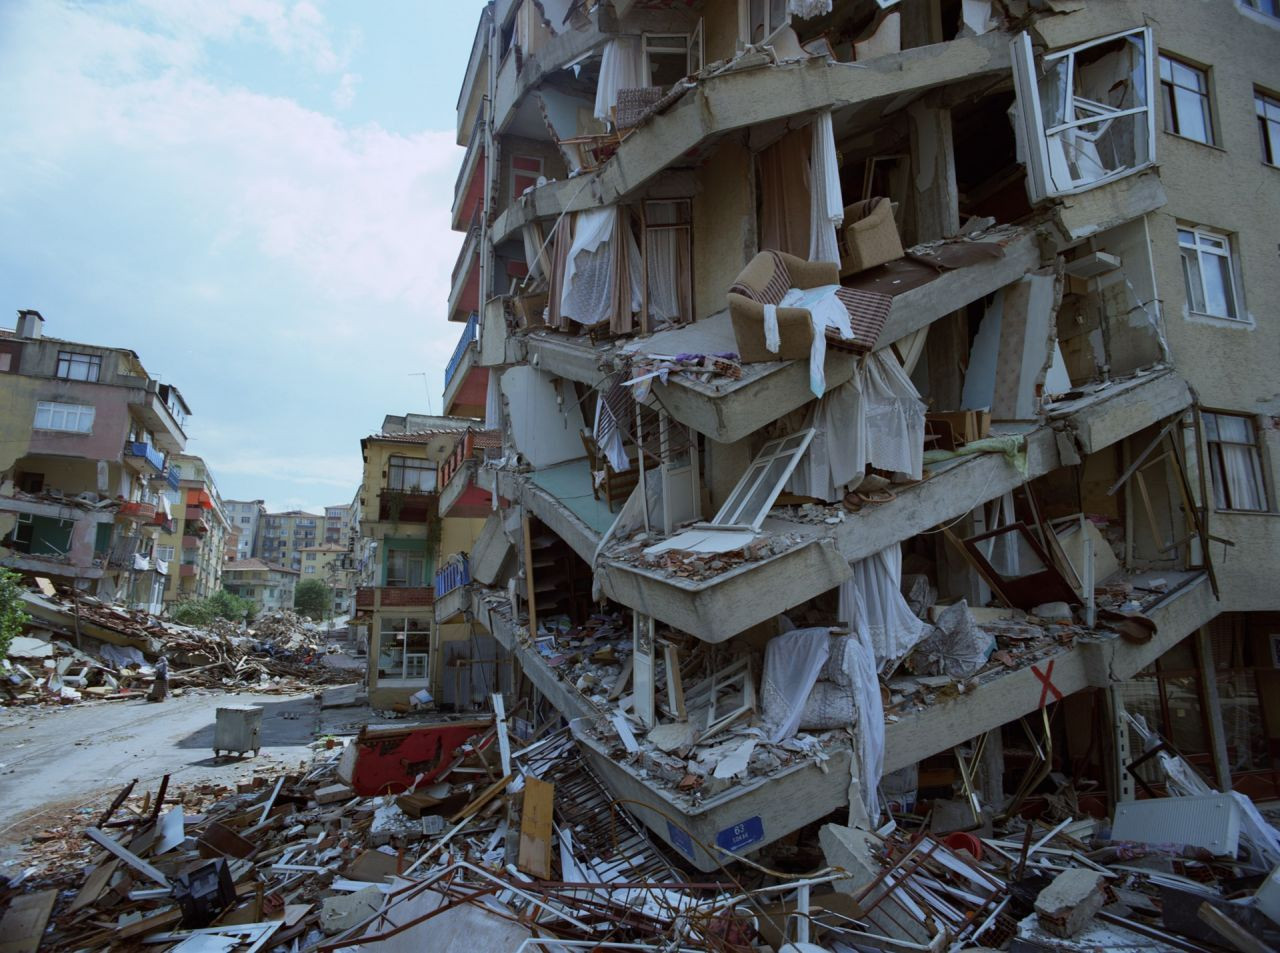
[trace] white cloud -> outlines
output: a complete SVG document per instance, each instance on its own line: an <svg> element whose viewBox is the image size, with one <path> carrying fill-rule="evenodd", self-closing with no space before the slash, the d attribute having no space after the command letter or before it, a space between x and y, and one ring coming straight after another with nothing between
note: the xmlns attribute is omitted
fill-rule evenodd
<svg viewBox="0 0 1280 953"><path fill-rule="evenodd" d="M190 208L173 210L196 220L212 210L227 223L209 239L222 244L248 240L267 256L340 298L441 307L461 238L448 230L448 206L461 153L448 130L399 136L373 125L351 128L292 100L216 84L201 73L200 42L231 35L253 23L278 49L299 52L325 70L339 62L323 37L324 19L313 5L241 1L226 7L186 0L170 10L171 0L147 0L147 10L185 28L164 36L104 15L117 7L65 8L41 5L20 8L25 34L44 37L45 48L14 51L0 85L0 96L14 105L7 160L24 174L7 187L54 186L85 161L141 164L156 181L176 181ZM358 77L344 73L334 98L349 101Z"/></svg>
<svg viewBox="0 0 1280 953"><path fill-rule="evenodd" d="M347 72L342 75L338 86L332 95L331 100L335 108L342 110L349 108L354 101L356 94L356 88L360 77L352 73Z"/></svg>

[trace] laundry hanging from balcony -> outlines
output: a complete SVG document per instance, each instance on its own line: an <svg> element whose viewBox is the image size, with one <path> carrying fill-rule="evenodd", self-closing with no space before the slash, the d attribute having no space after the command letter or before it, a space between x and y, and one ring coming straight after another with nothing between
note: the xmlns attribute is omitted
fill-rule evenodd
<svg viewBox="0 0 1280 953"><path fill-rule="evenodd" d="M809 174L811 203L809 260L839 263L840 259L836 230L843 222L844 206L842 198L831 111L826 110L817 114L811 124L812 137Z"/></svg>
<svg viewBox="0 0 1280 953"><path fill-rule="evenodd" d="M901 593L902 557L900 543L894 543L884 549L850 564L853 575L838 588L838 617L857 632L865 631L878 668L882 668L901 659L920 641L926 630L925 623L915 616Z"/></svg>
<svg viewBox="0 0 1280 953"><path fill-rule="evenodd" d="M602 54L594 110L595 118L603 122L613 122L613 112L617 105L619 91L623 89L635 89L651 85L644 76L643 54L639 37L629 36L618 36L607 43Z"/></svg>
<svg viewBox="0 0 1280 953"><path fill-rule="evenodd" d="M564 216L556 226L553 277L551 323L562 330L570 330L570 321L592 327L608 320L610 330L617 334L631 331L634 326L633 316L642 306L643 263L632 227L630 210L615 205Z"/></svg>
<svg viewBox="0 0 1280 953"><path fill-rule="evenodd" d="M841 500L846 486L857 487L868 466L905 475L912 480L922 476L925 406L906 372L889 347L869 354L857 367L851 380L837 387L810 406L804 425L815 428L815 437L788 484L788 492L829 502Z"/></svg>

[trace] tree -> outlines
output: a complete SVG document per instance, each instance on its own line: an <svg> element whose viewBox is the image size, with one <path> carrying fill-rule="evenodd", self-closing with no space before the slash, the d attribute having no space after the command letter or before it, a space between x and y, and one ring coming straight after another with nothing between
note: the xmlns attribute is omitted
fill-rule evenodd
<svg viewBox="0 0 1280 953"><path fill-rule="evenodd" d="M332 602L332 590L320 580L308 579L298 584L296 588L294 606L295 610L311 619L322 619L331 610Z"/></svg>
<svg viewBox="0 0 1280 953"><path fill-rule="evenodd" d="M29 617L23 607L21 577L16 573L0 568L0 658L6 658L10 643L21 632Z"/></svg>
<svg viewBox="0 0 1280 953"><path fill-rule="evenodd" d="M209 598L184 601L175 605L170 612L171 617L178 623L195 627L207 627L217 618L239 623L253 616L257 606L250 600L236 595L227 590L221 590Z"/></svg>

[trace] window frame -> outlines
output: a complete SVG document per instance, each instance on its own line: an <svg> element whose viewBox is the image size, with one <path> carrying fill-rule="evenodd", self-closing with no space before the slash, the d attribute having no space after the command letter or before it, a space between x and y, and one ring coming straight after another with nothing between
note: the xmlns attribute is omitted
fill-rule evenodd
<svg viewBox="0 0 1280 953"><path fill-rule="evenodd" d="M530 180L530 185L536 186L538 178L545 175L545 161L543 156L520 153L513 153L509 169L510 175L510 189L512 201L520 198L524 190L518 187L517 180L523 178ZM528 161L537 165L537 170L517 168L516 161ZM326 518L340 520L340 516L329 517L326 513Z"/></svg>
<svg viewBox="0 0 1280 953"><path fill-rule="evenodd" d="M1240 7L1257 14L1268 17L1272 19L1280 20L1280 0L1238 0ZM1271 9L1262 9L1264 4Z"/></svg>
<svg viewBox="0 0 1280 953"><path fill-rule="evenodd" d="M33 425L34 430L83 435L92 435L97 409L92 405L66 403L57 401L37 401ZM54 426L55 414L61 414L64 424L73 410L76 414L77 427ZM46 414L47 425L41 425L41 413ZM87 427L80 426L85 416L87 411Z"/></svg>
<svg viewBox="0 0 1280 953"><path fill-rule="evenodd" d="M760 40L756 41L751 38L751 8L754 0L740 0L739 7L739 41L744 46L751 45L760 46L769 45L779 32L791 24L791 14L785 1L782 5L782 19L780 23L771 25L771 0L759 0L763 8L763 18L764 34Z"/></svg>
<svg viewBox="0 0 1280 953"><path fill-rule="evenodd" d="M55 376L59 379L86 382L99 382L101 377L102 358L101 354L96 354L66 350L59 350L55 367ZM84 376L77 376L72 373L73 368L84 366Z"/></svg>
<svg viewBox="0 0 1280 953"><path fill-rule="evenodd" d="M720 527L748 527L753 530L758 530L808 447L815 433L814 427L768 440L755 455L713 520L712 525ZM785 460L782 471L752 514L746 512L747 505L751 502L757 491L765 487L764 481L773 463ZM751 517L744 521L743 516Z"/></svg>
<svg viewBox="0 0 1280 953"><path fill-rule="evenodd" d="M1014 109L1026 154L1027 186L1032 205L1049 198L1076 194L1096 188L1154 166L1156 161L1156 123L1155 116L1157 51L1151 27L1140 27L1091 39L1082 43L1036 55L1028 32L1024 31L1011 41L1015 95ZM1130 38L1141 39L1143 54L1143 105L1121 109L1113 109L1076 95L1074 89L1077 55L1095 47ZM1050 148L1051 141L1076 130L1086 139L1100 137L1106 129L1090 134L1083 131L1129 117L1140 116L1147 133L1145 143L1135 143L1134 164L1115 169L1093 179L1077 179L1072 175L1061 147ZM1066 59L1068 97L1062 112L1073 117L1064 122L1047 127L1040 92L1040 81L1048 64ZM1058 181L1064 174L1068 180L1064 185Z"/></svg>
<svg viewBox="0 0 1280 953"><path fill-rule="evenodd" d="M389 455L387 465L387 489L391 491L424 495L436 492L438 488L438 469L435 463L426 459L399 455ZM431 473L430 486L421 485L406 487L405 477L410 473Z"/></svg>
<svg viewBox="0 0 1280 953"><path fill-rule="evenodd" d="M1253 415L1217 410L1203 410L1202 417L1205 427L1206 456L1215 511L1234 513L1266 513L1272 511L1263 461L1263 456L1256 419ZM1226 465L1221 450L1222 446L1248 448L1252 474L1261 504L1257 507L1243 507L1234 505L1229 492L1229 482L1225 479ZM1252 439L1248 442L1222 439L1217 418L1228 418L1245 421ZM1215 436L1210 436L1210 422Z"/></svg>
<svg viewBox="0 0 1280 953"><path fill-rule="evenodd" d="M1209 68L1201 66L1172 54L1160 51L1157 56L1158 80L1162 103L1162 130L1170 135L1207 145L1217 147L1217 133L1215 127L1215 113L1212 100L1212 81ZM1175 90L1183 90L1200 98L1206 138L1199 138L1183 130L1179 121L1178 99ZM1178 67L1196 74L1203 83L1203 89L1195 89L1178 82L1177 73ZM1165 65L1169 66L1169 79L1165 78Z"/></svg>
<svg viewBox="0 0 1280 953"><path fill-rule="evenodd" d="M1260 146L1262 150L1262 164L1280 169L1280 97L1279 97L1255 86L1254 91L1255 117L1259 126ZM1269 110L1274 112L1274 119L1266 114Z"/></svg>
<svg viewBox="0 0 1280 953"><path fill-rule="evenodd" d="M1179 257L1183 273L1187 312L1191 314L1226 321L1247 323L1242 301L1240 275L1235 245L1231 234L1210 227L1187 222L1178 222L1176 226ZM1206 254L1216 258L1226 258L1229 276L1230 308L1234 313L1218 314L1208 310L1208 296L1204 278L1204 260L1201 256ZM1188 253L1195 253L1196 267L1200 282L1200 299L1203 309L1196 308L1191 286L1191 277L1188 266ZM1194 240L1189 244L1184 243L1183 233L1191 234ZM1214 242L1221 243L1222 251L1214 247Z"/></svg>

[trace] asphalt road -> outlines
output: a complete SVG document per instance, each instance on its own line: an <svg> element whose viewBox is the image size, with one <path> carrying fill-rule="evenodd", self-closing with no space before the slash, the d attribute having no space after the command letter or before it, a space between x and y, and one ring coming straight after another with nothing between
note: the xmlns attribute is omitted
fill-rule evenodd
<svg viewBox="0 0 1280 953"><path fill-rule="evenodd" d="M0 709L0 845L14 844L39 831L43 816L55 817L114 796L129 781L137 777L140 792L168 773L173 784L234 783L273 763L296 764L310 758L310 746L321 726L319 702L311 695L293 696L213 693L172 697L160 704L137 701L98 702L59 708ZM215 711L219 706L253 704L263 706L262 748L258 757L215 759L212 748Z"/></svg>

